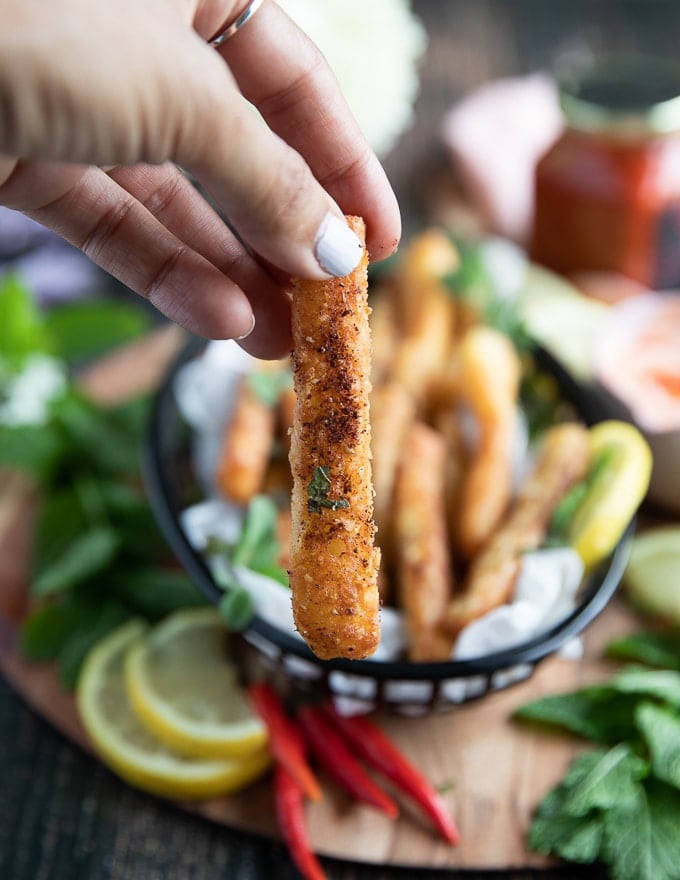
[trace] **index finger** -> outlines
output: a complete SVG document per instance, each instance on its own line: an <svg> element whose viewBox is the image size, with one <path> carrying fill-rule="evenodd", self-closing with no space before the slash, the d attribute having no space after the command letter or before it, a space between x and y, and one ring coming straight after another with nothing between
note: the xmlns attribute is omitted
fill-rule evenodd
<svg viewBox="0 0 680 880"><path fill-rule="evenodd" d="M333 198L344 213L363 216L367 226L367 244L373 260L380 260L395 251L401 234L401 222L397 201L383 168L362 134L348 106L335 77L318 49L276 3L266 0L258 12L234 37L223 44L219 51L227 62L244 96L257 107L271 129L303 156L315 177Z"/></svg>

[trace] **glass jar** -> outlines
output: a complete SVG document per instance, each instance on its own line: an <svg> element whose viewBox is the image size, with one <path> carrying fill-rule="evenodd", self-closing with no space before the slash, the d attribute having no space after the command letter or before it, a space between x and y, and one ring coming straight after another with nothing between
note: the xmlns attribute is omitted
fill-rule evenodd
<svg viewBox="0 0 680 880"><path fill-rule="evenodd" d="M586 72L560 82L560 99L565 121L563 134L541 159L536 168L534 225L530 247L531 259L563 274L585 270L601 270L621 273L655 290L680 287L680 66L662 60L636 57L602 61Z"/></svg>

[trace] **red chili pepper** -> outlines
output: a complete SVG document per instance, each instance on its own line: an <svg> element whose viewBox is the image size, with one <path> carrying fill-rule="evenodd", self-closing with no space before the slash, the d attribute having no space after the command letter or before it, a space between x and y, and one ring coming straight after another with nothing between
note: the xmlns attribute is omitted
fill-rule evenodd
<svg viewBox="0 0 680 880"><path fill-rule="evenodd" d="M432 785L423 775L403 754L377 725L364 716L345 717L330 704L323 707L332 725L359 756L395 783L400 789L413 798L431 818L439 831L447 841L454 845L458 843L460 838L459 832L440 795Z"/></svg>
<svg viewBox="0 0 680 880"><path fill-rule="evenodd" d="M255 708L267 727L269 735L269 747L277 763L282 764L296 781L302 790L311 800L318 801L322 797L321 787L306 759L299 732L294 724L289 718L277 693L269 683L262 681L250 685L248 691Z"/></svg>
<svg viewBox="0 0 680 880"><path fill-rule="evenodd" d="M304 793L296 778L294 778L282 764L275 764L274 775L275 799L277 820L292 859L305 880L326 880L326 876L317 857L310 846L304 811Z"/></svg>
<svg viewBox="0 0 680 880"><path fill-rule="evenodd" d="M377 808L393 818L399 814L398 806L391 797L378 786L364 770L349 750L344 740L338 734L322 710L311 706L305 706L299 711L298 719L301 730L312 752L329 773L356 798Z"/></svg>

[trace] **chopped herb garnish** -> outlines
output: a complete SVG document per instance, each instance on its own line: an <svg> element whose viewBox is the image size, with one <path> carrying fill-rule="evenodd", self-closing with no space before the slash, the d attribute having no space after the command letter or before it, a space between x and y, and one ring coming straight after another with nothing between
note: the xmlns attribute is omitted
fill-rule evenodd
<svg viewBox="0 0 680 880"><path fill-rule="evenodd" d="M307 503L308 511L314 513L320 513L322 508L333 510L350 508L349 501L343 498L335 499L328 499L328 493L331 487L331 481L329 473L329 468L326 466L315 466L312 478L307 487Z"/></svg>

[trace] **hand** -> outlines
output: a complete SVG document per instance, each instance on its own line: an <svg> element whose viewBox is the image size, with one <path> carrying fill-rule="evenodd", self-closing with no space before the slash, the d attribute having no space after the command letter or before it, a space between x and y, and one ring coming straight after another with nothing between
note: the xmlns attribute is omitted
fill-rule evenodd
<svg viewBox="0 0 680 880"><path fill-rule="evenodd" d="M243 346L259 357L278 357L290 350L289 300L284 287L289 274L318 279L351 271L355 252L342 213L360 214L366 219L371 259L380 259L395 250L400 234L399 211L383 170L360 133L321 54L272 0L266 0L251 20L217 51L206 42L242 11L244 0L82 0L6 0L0 13L0 204L18 209L59 233L118 279L148 299L169 318L208 338L244 337ZM349 256L339 250L335 266L327 249L329 232L349 237ZM203 186L237 235L226 225L180 168Z"/></svg>

